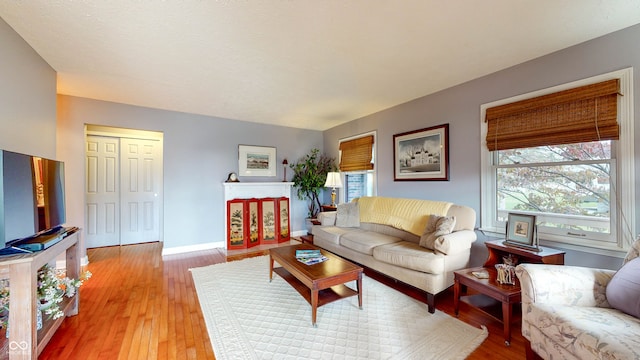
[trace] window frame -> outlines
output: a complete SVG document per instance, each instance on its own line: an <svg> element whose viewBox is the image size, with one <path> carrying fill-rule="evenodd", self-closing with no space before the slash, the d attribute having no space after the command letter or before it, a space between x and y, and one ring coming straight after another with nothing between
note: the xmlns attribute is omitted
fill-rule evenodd
<svg viewBox="0 0 640 360"><path fill-rule="evenodd" d="M344 203L346 196L346 179L345 174L351 174L372 173L372 186L373 196L377 195L377 170L378 166L376 166L377 152L377 132L376 130L344 138L338 140L338 149L339 149L342 142L348 141L369 136L373 136L372 157L371 161L374 165L372 170L357 170L344 172L340 171L341 180L344 185L338 196L339 203ZM342 152L338 150L338 163L340 162L340 157L342 156Z"/></svg>
<svg viewBox="0 0 640 360"><path fill-rule="evenodd" d="M560 246L565 248L613 256L623 256L634 240L635 228L635 174L634 163L633 68L628 68L616 71L544 89L480 105L481 143L481 199L480 230L498 234L505 234L504 222L497 222L497 205L496 172L493 163L494 153L489 151L486 144L487 126L485 122L486 109L493 107L590 84L613 79L620 79L620 90L622 94L618 103L618 121L620 128L620 139L614 142L616 158L615 164L616 172L615 195L617 202L616 208L611 210L611 217L614 221L616 241L612 242L589 241L585 242L578 238L569 238L565 236L540 236L540 243L545 245Z"/></svg>

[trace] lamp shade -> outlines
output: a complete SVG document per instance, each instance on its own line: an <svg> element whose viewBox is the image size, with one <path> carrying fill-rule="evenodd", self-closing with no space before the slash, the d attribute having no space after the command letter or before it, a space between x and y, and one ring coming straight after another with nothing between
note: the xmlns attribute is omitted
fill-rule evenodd
<svg viewBox="0 0 640 360"><path fill-rule="evenodd" d="M340 174L339 172L330 172L328 173L327 174L327 178L324 187L337 188L341 188L342 184Z"/></svg>

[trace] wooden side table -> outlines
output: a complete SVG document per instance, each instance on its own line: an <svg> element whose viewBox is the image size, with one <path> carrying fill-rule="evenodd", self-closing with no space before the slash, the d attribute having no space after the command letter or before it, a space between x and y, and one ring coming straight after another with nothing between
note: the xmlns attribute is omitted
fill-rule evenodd
<svg viewBox="0 0 640 360"><path fill-rule="evenodd" d="M549 264L564 265L564 258L565 252L560 250L539 246L540 252L518 247L506 245L503 240L498 240L496 241L489 241L485 242L485 246L488 248L489 254L487 259L483 266L486 267L493 267L497 264L502 263L502 258L509 255L515 256L519 259L518 263L532 263Z"/></svg>
<svg viewBox="0 0 640 360"><path fill-rule="evenodd" d="M313 244L313 235L302 235L303 236L300 236L301 241L304 245L304 243Z"/></svg>
<svg viewBox="0 0 640 360"><path fill-rule="evenodd" d="M337 211L337 206L333 206L328 204L324 205L321 205L321 210L322 212L333 211Z"/></svg>
<svg viewBox="0 0 640 360"><path fill-rule="evenodd" d="M521 288L517 278L514 285L497 283L497 272L495 265L502 262L502 258L511 255L517 258L517 263L538 263L564 265L564 253L566 252L550 248L540 247L540 251L534 251L527 249L509 246L500 240L484 242L489 252L488 257L483 267L472 268L454 271L454 307L456 316L458 315L460 300L484 312L503 323L503 329L505 345L509 346L511 338L511 323L513 319L513 306L521 302ZM473 272L488 272L488 278L484 279L476 277ZM467 287L475 290L478 294L463 296Z"/></svg>
<svg viewBox="0 0 640 360"><path fill-rule="evenodd" d="M459 302L463 301L474 307L475 307L503 323L503 332L506 346L509 346L511 338L511 325L513 313L513 305L521 302L521 293L519 284L513 285L501 284L496 281L497 276L497 272L495 268L490 268L478 267L476 268L466 269L454 272L454 304L455 314L457 317L459 310ZM461 297L461 293L464 292L463 287L468 287L478 292L478 294ZM489 275L488 279L481 279L476 277L472 273L478 271L487 271ZM501 307L498 307L496 302L489 299L493 299L500 303Z"/></svg>

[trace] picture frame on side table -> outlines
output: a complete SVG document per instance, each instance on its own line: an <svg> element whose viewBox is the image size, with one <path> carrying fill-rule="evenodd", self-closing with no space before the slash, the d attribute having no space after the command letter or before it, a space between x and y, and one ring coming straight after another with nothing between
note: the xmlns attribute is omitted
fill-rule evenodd
<svg viewBox="0 0 640 360"><path fill-rule="evenodd" d="M239 176L255 176L276 177L276 148L274 147L238 145Z"/></svg>
<svg viewBox="0 0 640 360"><path fill-rule="evenodd" d="M449 181L449 124L445 124L393 135L394 147L394 181Z"/></svg>
<svg viewBox="0 0 640 360"><path fill-rule="evenodd" d="M535 250L539 249L537 242L536 219L535 215L513 213L509 213L508 216L506 236L505 244L508 245L524 247L525 248Z"/></svg>

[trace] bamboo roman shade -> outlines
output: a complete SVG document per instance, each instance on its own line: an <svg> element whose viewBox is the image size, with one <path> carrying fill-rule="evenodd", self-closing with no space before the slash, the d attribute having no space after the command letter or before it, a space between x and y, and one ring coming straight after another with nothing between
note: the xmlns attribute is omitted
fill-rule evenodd
<svg viewBox="0 0 640 360"><path fill-rule="evenodd" d="M549 145L555 145L603 140L617 140L619 136L619 127L617 121L617 103L619 91L619 79L614 79L525 100L494 107L487 109L485 121L488 125L486 141L490 151Z"/></svg>
<svg viewBox="0 0 640 360"><path fill-rule="evenodd" d="M339 166L341 171L348 171L371 170L375 167L371 162L372 160L372 151L374 140L374 135L371 135L347 141L340 142L339 149L341 152L340 162Z"/></svg>

